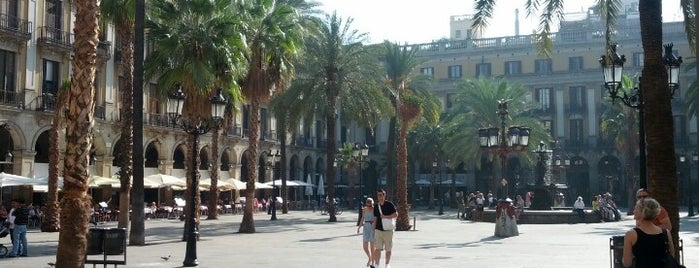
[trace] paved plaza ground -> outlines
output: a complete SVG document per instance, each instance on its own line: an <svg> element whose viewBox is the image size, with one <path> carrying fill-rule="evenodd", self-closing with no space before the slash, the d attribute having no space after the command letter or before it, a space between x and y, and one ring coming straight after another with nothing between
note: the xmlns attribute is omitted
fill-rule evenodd
<svg viewBox="0 0 699 268"><path fill-rule="evenodd" d="M610 267L609 238L615 235L621 235L635 223L629 216L621 222L584 224L519 225L520 236L500 239L493 236L494 223L475 222L456 220L456 211L446 211L441 217L432 211L415 211L410 215L416 218L416 231L395 232L392 268L409 267L530 267L534 268L557 267ZM365 267L365 257L361 247L361 236L356 233L356 212L346 212L339 216L337 223L327 223L327 216L312 211L292 211L288 214L278 214L279 220L272 222L266 213L255 214L256 234L242 234L236 233L243 216L227 214L221 216L220 220L202 222L202 237L197 246L199 267L330 267L334 268ZM127 265L118 267L182 267L185 251L185 243L180 241L184 222L177 220L155 219L146 221L147 246L128 246L127 251ZM34 230L29 232L29 257L0 259L0 268L42 268L55 261L58 233L42 233ZM680 236L684 239L685 264L689 267L699 267L699 221L699 216L691 218L682 215ZM100 227L113 227L116 223L104 223ZM1 238L0 242L8 243L10 238ZM169 260L160 259L170 255Z"/></svg>

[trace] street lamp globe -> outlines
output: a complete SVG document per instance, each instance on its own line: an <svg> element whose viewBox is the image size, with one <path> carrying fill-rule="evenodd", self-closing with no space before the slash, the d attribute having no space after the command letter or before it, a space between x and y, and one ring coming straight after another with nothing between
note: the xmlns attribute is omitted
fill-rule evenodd
<svg viewBox="0 0 699 268"><path fill-rule="evenodd" d="M603 71L605 84L612 98L616 98L618 95L619 88L620 90L623 71L623 66L626 60L625 55L620 55L617 51L618 44L615 43L611 45L608 58L607 55L602 55L599 61L603 68Z"/></svg>
<svg viewBox="0 0 699 268"><path fill-rule="evenodd" d="M682 57L678 57L674 55L673 50L673 43L663 45L664 51L663 61L665 65L667 71L668 77L668 84L674 96L675 91L679 86L679 82L680 66L682 62Z"/></svg>
<svg viewBox="0 0 699 268"><path fill-rule="evenodd" d="M171 117L176 118L182 115L183 106L186 99L186 95L182 90L181 84L177 84L175 90L172 94L168 96L167 107L167 112Z"/></svg>

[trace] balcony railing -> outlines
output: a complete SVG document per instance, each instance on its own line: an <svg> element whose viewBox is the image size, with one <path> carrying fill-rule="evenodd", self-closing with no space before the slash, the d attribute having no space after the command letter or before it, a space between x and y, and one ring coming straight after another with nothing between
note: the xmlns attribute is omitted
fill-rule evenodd
<svg viewBox="0 0 699 268"><path fill-rule="evenodd" d="M166 127L171 126L175 127L170 117L165 114L153 114L149 113L144 117L145 121L144 119L146 125L157 126Z"/></svg>
<svg viewBox="0 0 699 268"><path fill-rule="evenodd" d="M48 93L44 93L36 97L36 100L38 105L36 108L37 111L43 111L48 112L55 111L57 104L57 98L54 94Z"/></svg>
<svg viewBox="0 0 699 268"><path fill-rule="evenodd" d="M68 32L55 28L47 26L42 26L44 27L40 27L40 31L39 42L54 47L64 50L70 50L72 46L73 35Z"/></svg>
<svg viewBox="0 0 699 268"><path fill-rule="evenodd" d="M14 16L10 16L6 14L0 14L0 32L1 32L15 39L22 40L26 41L31 39L31 22L19 18Z"/></svg>
<svg viewBox="0 0 699 268"><path fill-rule="evenodd" d="M2 90L4 91L0 91L0 105L4 106L21 107L23 106L24 95L25 94L12 91L6 91Z"/></svg>

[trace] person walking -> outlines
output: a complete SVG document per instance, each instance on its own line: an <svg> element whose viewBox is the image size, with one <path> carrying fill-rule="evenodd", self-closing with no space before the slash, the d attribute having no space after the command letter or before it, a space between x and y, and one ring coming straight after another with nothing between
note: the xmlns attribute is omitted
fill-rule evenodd
<svg viewBox="0 0 699 268"><path fill-rule="evenodd" d="M634 208L634 218L636 221L636 227L629 230L625 233L622 262L625 267L631 267L635 262L635 268L651 268L664 267L664 262L666 254L670 253L670 256L675 256L673 243L667 241L673 241L669 231L658 226L653 223L660 212L660 205L655 199L649 198L638 199Z"/></svg>
<svg viewBox="0 0 699 268"><path fill-rule="evenodd" d="M360 228L363 228L363 233L362 237L363 243L363 249L367 257L367 262L366 266L370 266L374 265L372 254L374 250L374 240L375 242L374 233L375 218L374 215L374 201L371 197L366 199L365 207L362 209L362 213L360 221L362 224L357 227L357 233L359 233Z"/></svg>
<svg viewBox="0 0 699 268"><path fill-rule="evenodd" d="M585 222L585 214L584 210L585 206L583 199L581 196L578 196L573 206L573 211L577 213L580 222L583 223Z"/></svg>
<svg viewBox="0 0 699 268"><path fill-rule="evenodd" d="M373 256L374 260L374 265L370 265L371 268L379 267L381 256L381 251L385 249L385 268L390 268L390 263L392 251L394 229L385 228L383 222L391 222L398 217L398 213L394 204L386 200L386 191L383 189L377 189L377 195L378 203L375 207L374 212L374 217L376 218L374 227L375 229L375 240Z"/></svg>
<svg viewBox="0 0 699 268"><path fill-rule="evenodd" d="M672 231L672 225L669 216L668 212L661 206L658 208L660 209L659 213L655 219L654 218L653 223L663 229L667 229L668 231ZM637 200L640 200L646 198L652 198L652 195L647 189L643 188L638 189L636 195Z"/></svg>
<svg viewBox="0 0 699 268"><path fill-rule="evenodd" d="M13 206L17 206L16 207L13 212L14 220L13 239L12 244L13 244L11 253L7 256L11 258L19 256L28 256L27 240L26 236L27 232L27 227L29 220L29 210L26 206L23 199L15 199L13 202Z"/></svg>

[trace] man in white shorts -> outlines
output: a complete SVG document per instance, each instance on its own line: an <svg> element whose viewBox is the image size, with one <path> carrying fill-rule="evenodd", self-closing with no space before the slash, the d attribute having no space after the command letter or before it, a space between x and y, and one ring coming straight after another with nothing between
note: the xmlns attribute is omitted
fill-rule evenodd
<svg viewBox="0 0 699 268"><path fill-rule="evenodd" d="M373 256L374 258L374 264L378 265L381 257L381 251L385 249L385 268L390 268L390 264L392 249L393 234L395 230L384 230L382 222L384 220L388 221L397 218L398 214L394 204L386 200L386 191L383 189L377 189L377 198L378 202L374 209L374 215L376 220L375 225L375 247ZM371 268L375 268L378 266L371 265Z"/></svg>

